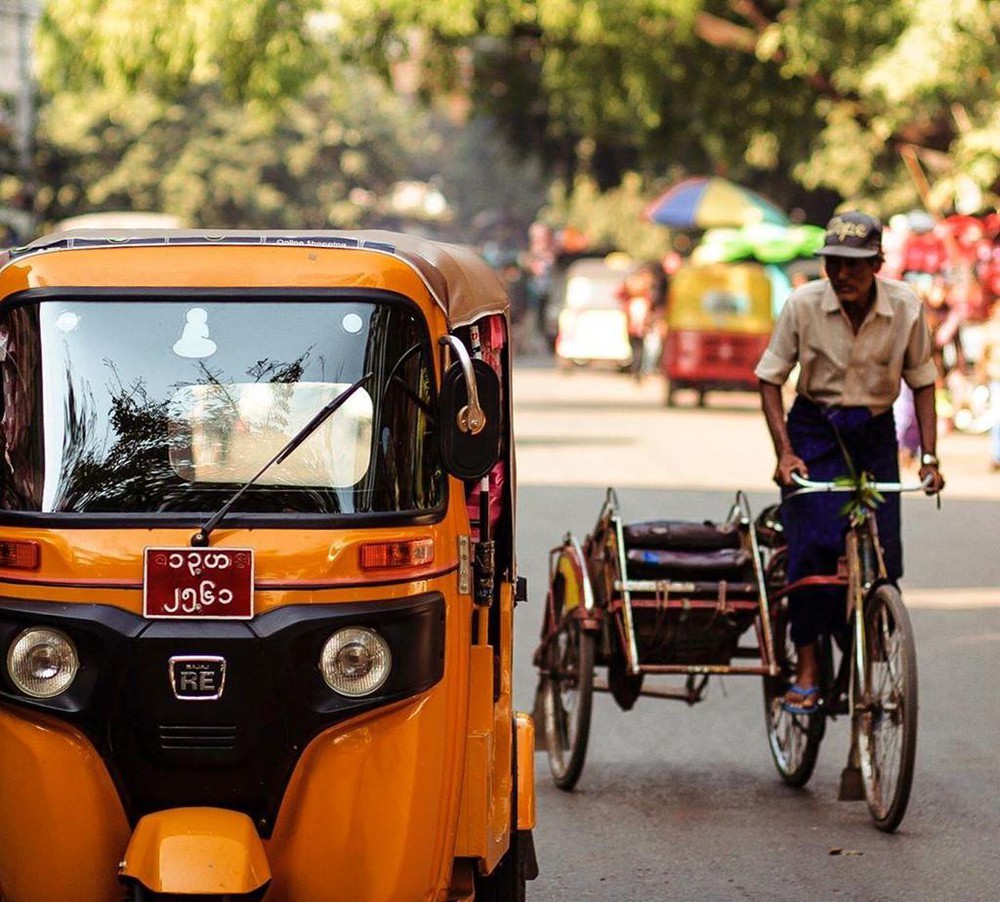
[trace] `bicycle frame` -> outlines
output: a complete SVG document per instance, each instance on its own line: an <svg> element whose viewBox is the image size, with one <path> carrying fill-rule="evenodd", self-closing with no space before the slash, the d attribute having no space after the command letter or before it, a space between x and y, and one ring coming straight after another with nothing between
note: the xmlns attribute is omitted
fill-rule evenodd
<svg viewBox="0 0 1000 902"><path fill-rule="evenodd" d="M870 708L868 645L866 640L864 610L865 601L872 589L888 579L874 511L863 504L849 526L845 539L845 554L835 575L805 577L784 587L779 596L806 586L843 586L847 588L846 614L851 630L851 648L845 651L845 660L852 659L853 666L849 668L847 684L848 713L851 717L851 744L847 771L857 771L860 767L857 739L859 721ZM857 492L857 486L828 482L815 482L793 474L794 479L799 488L794 494L819 492ZM913 485L894 483L868 483L877 493L922 491L929 483L925 482ZM832 714L833 705L844 690L842 670L832 686L829 699L825 699L828 713ZM847 798L845 786L842 781L841 798Z"/></svg>
<svg viewBox="0 0 1000 902"><path fill-rule="evenodd" d="M867 509L859 523L852 524L847 534L845 545L847 560L848 582L847 615L852 625L853 645L852 649L855 665L850 671L849 694L850 711L855 715L851 720L856 722L856 716L862 714L868 707L868 689L867 646L865 634L864 603L869 592L877 582L884 581L887 577L882 548L878 538L877 522Z"/></svg>

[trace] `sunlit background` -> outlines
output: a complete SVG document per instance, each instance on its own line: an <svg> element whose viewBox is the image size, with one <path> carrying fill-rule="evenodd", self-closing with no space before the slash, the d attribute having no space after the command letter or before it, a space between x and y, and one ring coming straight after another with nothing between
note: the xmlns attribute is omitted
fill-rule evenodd
<svg viewBox="0 0 1000 902"><path fill-rule="evenodd" d="M653 257L669 247L672 233L640 215L652 198L685 175L724 175L763 194L796 220L821 223L842 202L859 204L884 217L922 207L937 216L990 210L996 199L1000 129L997 100L999 4L982 0L816 0L806 3L753 0L249 0L0 0L0 205L3 222L21 241L74 215L121 210L167 213L189 226L297 228L402 227L475 244L517 245L535 218L580 231L590 244Z"/></svg>
<svg viewBox="0 0 1000 902"><path fill-rule="evenodd" d="M990 0L564 0L0 0L0 250L55 230L84 226L403 230L475 247L507 282L522 350L555 350L568 268L576 258L624 255L628 265L660 268L658 291L681 264L746 263L766 267L775 315L796 283L821 274L812 257L821 227L838 208L859 207L887 222L885 276L911 278L924 297L942 296L952 332L961 325L967 362L976 361L980 327L1000 289L1000 103L1000 1ZM970 405L942 396L946 418ZM698 195L667 193L701 178Z"/></svg>

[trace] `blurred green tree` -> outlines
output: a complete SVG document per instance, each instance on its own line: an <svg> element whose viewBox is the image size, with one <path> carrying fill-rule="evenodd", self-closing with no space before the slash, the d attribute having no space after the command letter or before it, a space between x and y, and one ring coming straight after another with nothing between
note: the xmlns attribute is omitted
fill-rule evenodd
<svg viewBox="0 0 1000 902"><path fill-rule="evenodd" d="M47 218L118 205L175 212L199 225L368 225L384 214L380 204L395 179L435 179L463 226L490 209L522 223L546 200L545 182L557 179L550 213L588 222L594 232L626 231L620 216L684 173L720 173L754 187L786 208L803 207L814 221L843 199L886 214L922 203L937 211L995 201L1000 179L998 92L1000 0L681 0L227 0L48 0L36 43L42 92L40 160L45 187L39 200Z"/></svg>
<svg viewBox="0 0 1000 902"><path fill-rule="evenodd" d="M539 149L553 171L571 181L580 168L603 189L619 184L625 171L634 170L651 182L675 168L690 172L720 172L765 192L787 207L808 204L808 193L826 189L825 204L843 197L887 212L923 202L945 208L951 203L950 186L958 180L995 193L999 174L996 152L1000 6L997 0L810 0L490 0L440 0L433 4L415 4L408 0L341 0L342 36L357 57L374 63L412 53L422 61L428 91L440 91L442 79L464 78L477 108L491 109L520 146ZM438 63L458 48L472 52L472 73ZM923 191L922 176L937 184L937 193Z"/></svg>
<svg viewBox="0 0 1000 902"><path fill-rule="evenodd" d="M240 227L354 227L376 211L393 182L410 174L411 155L426 150L428 134L414 114L374 78L342 69L312 18L322 6L321 0L72 0L49 0L38 29L37 58L43 102L39 118L39 210L48 223L74 213L105 209L155 210L173 213L192 225Z"/></svg>
<svg viewBox="0 0 1000 902"><path fill-rule="evenodd" d="M99 90L124 97L138 92L172 100L197 86L218 85L225 100L239 102L251 100L273 104L302 91L326 65L316 30L309 27L310 17L324 6L321 0L86 0L47 0L39 27L36 48L41 85L46 92Z"/></svg>
<svg viewBox="0 0 1000 902"><path fill-rule="evenodd" d="M322 76L300 97L286 100L279 116L253 104L240 104L226 99L217 85L190 86L173 101L140 92L122 97L110 92L58 93L43 106L39 125L41 185L38 202L49 224L74 213L96 210L151 210L172 213L193 226L260 228L352 228L379 217L392 183L411 174L411 156L434 142L419 120L400 107L384 86L362 78L355 79L349 96Z"/></svg>
<svg viewBox="0 0 1000 902"><path fill-rule="evenodd" d="M114 209L158 210L175 214L193 225L243 227L351 227L398 223L391 202L392 187L397 181L423 179L446 192L452 238L470 238L467 228L478 213L491 212L524 228L545 196L539 171L490 138L494 128L486 118L467 122L467 102L453 92L421 96L379 79L372 69L343 62L334 30L339 19L324 0L221 0L208 4L194 0L50 0L38 29L37 56L42 101L38 134L38 210L43 226L80 212Z"/></svg>

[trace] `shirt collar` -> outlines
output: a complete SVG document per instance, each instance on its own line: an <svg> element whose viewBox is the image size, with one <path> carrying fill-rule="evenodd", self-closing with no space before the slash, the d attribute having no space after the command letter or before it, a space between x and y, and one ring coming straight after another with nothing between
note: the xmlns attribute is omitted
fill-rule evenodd
<svg viewBox="0 0 1000 902"><path fill-rule="evenodd" d="M821 309L826 313L834 313L840 311L840 303L832 287L832 283L827 279L821 302Z"/></svg>
<svg viewBox="0 0 1000 902"><path fill-rule="evenodd" d="M876 289L875 312L878 315L890 318L893 316L893 307L890 301L889 294L886 284L883 280L876 277L875 280Z"/></svg>
<svg viewBox="0 0 1000 902"><path fill-rule="evenodd" d="M884 281L875 277L876 295L874 306L874 313L878 315L892 318L893 310ZM840 302L835 293L829 280L827 280L821 302L821 309L827 313L839 312L841 308Z"/></svg>

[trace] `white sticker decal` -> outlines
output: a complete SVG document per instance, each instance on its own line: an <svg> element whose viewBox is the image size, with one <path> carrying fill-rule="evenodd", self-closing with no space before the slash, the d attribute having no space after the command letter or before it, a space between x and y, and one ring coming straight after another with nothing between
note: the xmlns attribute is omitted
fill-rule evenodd
<svg viewBox="0 0 1000 902"><path fill-rule="evenodd" d="M350 313L343 316L342 325L345 331L351 334L355 334L361 331L363 324L362 318L357 313Z"/></svg>
<svg viewBox="0 0 1000 902"><path fill-rule="evenodd" d="M57 318L55 324L57 329L64 333L68 333L74 331L78 326L80 322L80 317L76 314L72 312L63 312Z"/></svg>
<svg viewBox="0 0 1000 902"><path fill-rule="evenodd" d="M173 346L174 353L182 357L196 359L208 357L215 353L218 345L209 337L208 312L202 308L195 307L188 310L186 316L186 320L181 337Z"/></svg>

